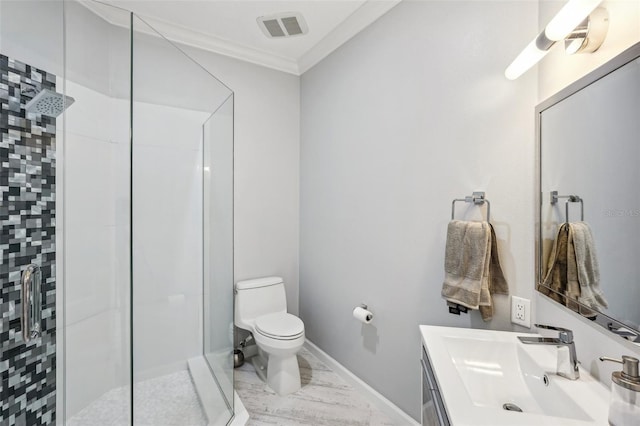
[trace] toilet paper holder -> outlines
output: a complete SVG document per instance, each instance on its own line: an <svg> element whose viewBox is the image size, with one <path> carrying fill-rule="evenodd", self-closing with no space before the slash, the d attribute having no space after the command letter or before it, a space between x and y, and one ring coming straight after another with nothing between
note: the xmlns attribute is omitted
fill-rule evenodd
<svg viewBox="0 0 640 426"><path fill-rule="evenodd" d="M359 321L365 324L370 324L373 319L373 313L369 311L367 304L362 303L354 308L353 313L354 318Z"/></svg>

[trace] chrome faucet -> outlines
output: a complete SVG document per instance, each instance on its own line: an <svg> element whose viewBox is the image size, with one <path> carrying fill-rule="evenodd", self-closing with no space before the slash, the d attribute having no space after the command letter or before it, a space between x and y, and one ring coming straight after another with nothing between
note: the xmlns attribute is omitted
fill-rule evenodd
<svg viewBox="0 0 640 426"><path fill-rule="evenodd" d="M539 324L535 324L536 327L545 329L554 330L559 332L558 338L534 337L529 337L519 336L518 338L523 344L546 345L553 345L559 348L557 364L557 374L570 380L577 380L579 377L579 371L575 345L573 339L573 334L571 330L559 327ZM566 355L565 347L568 351L568 359Z"/></svg>
<svg viewBox="0 0 640 426"><path fill-rule="evenodd" d="M608 323L607 328L612 332L632 342L636 342L640 336L638 333L626 328L621 326L617 328L612 323Z"/></svg>

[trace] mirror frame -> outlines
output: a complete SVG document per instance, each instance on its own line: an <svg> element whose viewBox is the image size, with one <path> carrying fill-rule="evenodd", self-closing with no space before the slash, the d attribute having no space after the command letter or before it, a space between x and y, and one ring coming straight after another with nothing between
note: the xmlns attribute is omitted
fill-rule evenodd
<svg viewBox="0 0 640 426"><path fill-rule="evenodd" d="M543 274L544 262L542 258L542 236L541 231L543 195L541 191L542 166L541 161L541 115L544 111L585 88L625 65L640 58L640 41L622 52L602 65L558 92L536 106L535 111L536 162L536 178L535 205L537 210L535 216L535 251L536 289L541 295L554 300L543 293L539 289L544 278ZM612 334L626 340L613 332L613 328L625 327L629 330L629 326L624 324L609 314L598 311L598 315L593 322L603 327ZM566 295L556 292L545 285L545 289L565 299ZM588 309L593 309L589 307L572 300L572 301ZM564 305L557 303L568 311L573 312ZM639 334L640 330L633 330ZM640 341L640 336L636 341Z"/></svg>

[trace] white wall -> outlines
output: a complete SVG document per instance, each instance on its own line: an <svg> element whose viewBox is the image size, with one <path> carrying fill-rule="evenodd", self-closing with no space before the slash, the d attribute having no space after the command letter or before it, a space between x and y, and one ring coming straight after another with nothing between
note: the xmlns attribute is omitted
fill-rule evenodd
<svg viewBox="0 0 640 426"><path fill-rule="evenodd" d="M136 378L146 378L186 367L186 359L202 353L202 208L201 149L202 125L210 114L137 102L134 107L134 187L131 195L129 186L130 158L128 101L111 97L67 80L67 94L75 99L75 104L67 110L64 138L65 198L65 295L67 415L71 416L90 402L111 389L129 383L129 204L133 197L134 261L134 362Z"/></svg>
<svg viewBox="0 0 640 426"><path fill-rule="evenodd" d="M633 0L607 0L600 5L607 9L610 15L609 32L601 48L592 54L567 56L560 47L556 46L538 66L539 74L539 101L542 101L604 63L640 40L640 2ZM586 368L595 376L600 378L604 383L609 384L612 371L619 370L619 366L609 363L602 363L597 360L598 356L605 355L619 358L624 354L633 354L640 355L640 349L629 342L605 332L599 327L573 313L539 294L535 293L536 311L536 319L540 322L560 325L574 330L578 356L582 366ZM544 26L564 3L540 1L540 28Z"/></svg>
<svg viewBox="0 0 640 426"><path fill-rule="evenodd" d="M129 188L130 151L128 101L115 99L67 80L67 93L77 101L67 110L64 153L65 181L65 295L67 415L71 416L90 402L113 388L129 384L129 220L128 207L132 198L134 212L133 295L134 365L136 379L142 379L185 368L187 359L200 354L202 349L202 209L201 147L202 125L210 114L144 103L135 102L134 147L133 158L134 180L133 195Z"/></svg>
<svg viewBox="0 0 640 426"><path fill-rule="evenodd" d="M127 383L130 371L128 314L129 310L129 164L128 103L113 96L123 85L108 73L129 63L114 60L113 51L126 50L126 39L117 39L111 26L91 14L78 4L66 3L65 8L66 36L66 70L58 74L58 89L77 101L57 121L66 127L59 132L59 164L57 181L62 203L58 213L58 226L65 226L60 238L65 250L56 260L64 273L64 305L58 303L59 312L63 312L57 325L66 339L60 341L58 370L64 374L64 386L58 389L58 407L61 420L63 404L67 419L109 390ZM113 410L128 411L128 401L122 400L121 404L114 404ZM39 46L40 37L31 42Z"/></svg>
<svg viewBox="0 0 640 426"><path fill-rule="evenodd" d="M133 326L134 378L143 379L186 368L186 359L202 354L203 336L203 286L202 167L202 127L210 113L139 102L135 102L133 108L133 249Z"/></svg>
<svg viewBox="0 0 640 426"><path fill-rule="evenodd" d="M420 395L419 344L418 324L471 326L510 329L508 297L497 297L495 320L485 325L477 313L459 317L449 314L440 293L443 276L445 236L452 200L483 189L490 200L502 264L512 293L531 298L534 281L533 258L533 193L534 141L533 110L536 100L536 74L530 74L512 83L504 78L503 70L537 31L537 3L528 1L434 2L404 1L301 77L301 224L300 311L309 339L413 417L419 418ZM351 317L352 308L364 301L376 316L371 326L363 326ZM458 205L459 217L477 218L478 210Z"/></svg>
<svg viewBox="0 0 640 426"><path fill-rule="evenodd" d="M64 185L64 205L58 220L66 225L63 236L65 252L59 259L64 265L64 320L66 368L65 375L66 396L64 400L68 418L112 388L125 385L129 373L128 334L127 318L128 314L129 253L128 196L128 109L125 103L67 80L67 94L76 99L75 107L67 109L64 133L60 131L59 140L63 142L60 153L64 155L58 170L65 173L58 176L58 182ZM126 409L125 404L115 408Z"/></svg>

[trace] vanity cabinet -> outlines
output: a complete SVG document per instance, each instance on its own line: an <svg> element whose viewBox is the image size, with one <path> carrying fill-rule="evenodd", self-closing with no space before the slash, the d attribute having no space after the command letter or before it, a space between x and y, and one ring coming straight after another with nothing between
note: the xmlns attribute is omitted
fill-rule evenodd
<svg viewBox="0 0 640 426"><path fill-rule="evenodd" d="M421 424L424 426L449 426L450 424L433 370L432 365L423 346L421 359L422 373L422 405Z"/></svg>

